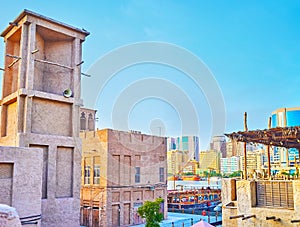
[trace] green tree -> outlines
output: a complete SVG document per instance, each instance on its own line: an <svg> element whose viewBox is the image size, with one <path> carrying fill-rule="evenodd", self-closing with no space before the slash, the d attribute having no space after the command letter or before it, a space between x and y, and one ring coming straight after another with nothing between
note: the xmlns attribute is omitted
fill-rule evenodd
<svg viewBox="0 0 300 227"><path fill-rule="evenodd" d="M137 212L141 217L146 219L146 227L159 227L159 223L163 220L163 215L160 211L160 204L164 201L162 198L158 198L154 201L147 201L142 205L144 206L139 207Z"/></svg>
<svg viewBox="0 0 300 227"><path fill-rule="evenodd" d="M242 171L236 171L232 173L228 176L231 178L234 177L240 177L242 173Z"/></svg>

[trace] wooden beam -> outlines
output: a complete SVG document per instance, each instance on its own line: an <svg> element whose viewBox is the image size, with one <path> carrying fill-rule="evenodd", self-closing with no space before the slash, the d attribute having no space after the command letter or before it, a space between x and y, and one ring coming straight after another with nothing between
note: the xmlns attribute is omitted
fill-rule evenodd
<svg viewBox="0 0 300 227"><path fill-rule="evenodd" d="M72 70L74 69L68 66L64 65L63 65L59 63L48 61L47 60L35 59L35 61L48 64L57 66L71 70Z"/></svg>
<svg viewBox="0 0 300 227"><path fill-rule="evenodd" d="M18 58L16 59L11 63L8 65L8 68L10 68L20 60L22 58Z"/></svg>
<svg viewBox="0 0 300 227"><path fill-rule="evenodd" d="M291 223L296 223L300 222L300 219L296 219L298 220L291 220Z"/></svg>
<svg viewBox="0 0 300 227"><path fill-rule="evenodd" d="M247 179L247 152L246 148L247 150L247 145L245 141L244 143L244 179ZM247 112L245 112L244 115L244 131L246 132L248 131L247 122Z"/></svg>
<svg viewBox="0 0 300 227"><path fill-rule="evenodd" d="M268 167L268 178L271 179L271 164L270 151L270 147L271 146L267 145L267 151ZM271 129L272 119L273 118L269 117L268 125L268 129Z"/></svg>
<svg viewBox="0 0 300 227"><path fill-rule="evenodd" d="M256 215L248 215L250 216L243 217L242 220L244 220L249 219L254 217L255 219Z"/></svg>
<svg viewBox="0 0 300 227"><path fill-rule="evenodd" d="M273 220L277 217L273 216L270 216L268 217L267 215L266 220Z"/></svg>
<svg viewBox="0 0 300 227"><path fill-rule="evenodd" d="M243 219L244 215L242 213L241 215L231 216L230 215L229 219L233 219L240 218L242 217Z"/></svg>
<svg viewBox="0 0 300 227"><path fill-rule="evenodd" d="M12 58L17 59L21 59L21 57L14 55L6 54L6 56Z"/></svg>

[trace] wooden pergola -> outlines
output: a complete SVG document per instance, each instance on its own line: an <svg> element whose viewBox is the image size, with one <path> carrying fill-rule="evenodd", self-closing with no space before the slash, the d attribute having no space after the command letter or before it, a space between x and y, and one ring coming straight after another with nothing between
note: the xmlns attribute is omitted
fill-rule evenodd
<svg viewBox="0 0 300 227"><path fill-rule="evenodd" d="M262 130L258 130L248 131L246 127L246 131L232 132L234 133L224 134L229 138L234 141L240 142L244 142L244 144L249 143L255 143L262 144L267 146L268 158L268 172L269 178L271 173L270 158L270 146L283 147L288 149L293 148L300 150L300 126L295 126L293 127L279 127L266 129ZM245 163L244 170L245 174L245 178L247 178L246 150L246 146L243 148L245 149L244 154Z"/></svg>

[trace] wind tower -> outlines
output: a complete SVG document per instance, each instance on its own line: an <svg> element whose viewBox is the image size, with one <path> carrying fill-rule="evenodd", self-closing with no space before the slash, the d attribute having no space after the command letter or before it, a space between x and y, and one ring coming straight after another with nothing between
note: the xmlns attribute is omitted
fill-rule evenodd
<svg viewBox="0 0 300 227"><path fill-rule="evenodd" d="M0 146L7 146L37 148L43 149L42 185L41 200L42 226L79 226L81 168L81 141L79 137L79 109L81 104L80 93L82 44L89 32L76 28L25 9L1 34L5 42L5 58L2 91L1 109ZM36 160L31 160L33 166Z"/></svg>

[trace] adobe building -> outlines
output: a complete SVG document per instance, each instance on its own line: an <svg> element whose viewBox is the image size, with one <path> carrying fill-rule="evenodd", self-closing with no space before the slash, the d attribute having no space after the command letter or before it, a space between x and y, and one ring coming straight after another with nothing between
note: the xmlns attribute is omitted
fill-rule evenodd
<svg viewBox="0 0 300 227"><path fill-rule="evenodd" d="M80 98L81 56L81 45L89 33L85 31L54 20L27 10L24 10L1 34L5 42L5 57L1 105L0 130L0 160L0 172L6 173L0 176L0 202L15 207L20 216L26 216L42 214L42 218L38 225L45 226L79 226L80 198L81 141L79 137L79 107L82 102Z"/></svg>
<svg viewBox="0 0 300 227"><path fill-rule="evenodd" d="M226 227L237 226L245 227L256 226L266 227L273 226L278 226L286 227L299 226L300 220L300 180L278 180L250 179L241 179L223 178L222 183L222 226Z"/></svg>
<svg viewBox="0 0 300 227"><path fill-rule="evenodd" d="M127 132L108 129L93 131L85 131L81 133L83 154L82 165L81 211L81 224L87 226L101 226L105 227L134 225L144 222L137 214L137 209L147 200L153 201L157 198L163 198L165 202L160 206L165 218L167 217L167 152L166 139L162 137L147 135L134 131Z"/></svg>
<svg viewBox="0 0 300 227"><path fill-rule="evenodd" d="M294 165L295 174L290 174L289 169L275 176L272 171L270 150L272 146L288 149L293 148L299 152L300 148L300 127L296 126L271 128L271 120L269 120L269 128L261 130L247 130L225 134L231 139L241 143L258 143L266 146L267 154L267 172L264 174L251 174L247 160L248 156L247 149L245 149L243 175L243 179L223 179L222 184L222 226L239 226L243 227L258 226L266 227L271 226L282 226L286 227L299 226L300 220L300 200L299 161L295 156Z"/></svg>

